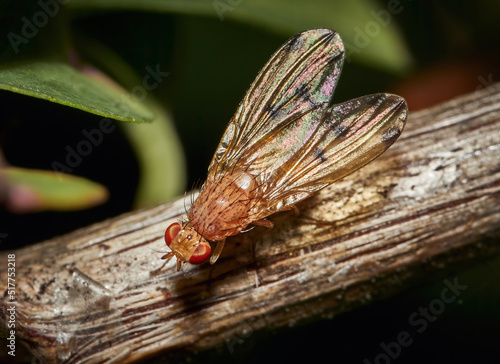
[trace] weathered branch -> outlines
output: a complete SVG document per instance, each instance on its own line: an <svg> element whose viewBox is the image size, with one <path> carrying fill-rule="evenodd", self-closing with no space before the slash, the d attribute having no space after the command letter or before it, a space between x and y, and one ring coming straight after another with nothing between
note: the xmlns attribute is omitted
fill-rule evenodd
<svg viewBox="0 0 500 364"><path fill-rule="evenodd" d="M184 212L184 197L172 203L114 218L64 236L16 251L16 335L48 362L91 363L117 361L127 363L165 351L181 348L205 349L222 343L237 334L243 321L251 320L253 329L277 327L324 312L339 313L365 302L367 296L375 297L398 292L402 284L454 262L471 259L500 250L500 84L475 93L411 115L404 133L388 152L365 168L329 187L299 205L300 216L284 213L274 217L276 227L270 231L259 228L228 241L222 256L214 266L183 266L182 272L175 272L173 259L164 266L160 257L166 250L163 240L164 229ZM9 296L5 292L1 307L1 318L4 324L8 321ZM1 264L0 285L7 288L7 264Z"/></svg>

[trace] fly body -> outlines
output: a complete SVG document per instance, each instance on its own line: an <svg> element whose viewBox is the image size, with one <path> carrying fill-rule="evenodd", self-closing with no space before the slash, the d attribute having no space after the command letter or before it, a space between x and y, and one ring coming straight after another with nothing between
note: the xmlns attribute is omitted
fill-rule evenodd
<svg viewBox="0 0 500 364"><path fill-rule="evenodd" d="M211 264L218 259L227 237L236 235L254 225L272 228L273 223L265 218L276 212L293 209L295 204L328 185L362 167L383 153L401 135L407 116L407 104L400 96L382 93L365 96L338 104L332 104L332 98L344 60L344 47L337 33L328 29L316 29L303 32L291 38L274 54L257 76L227 127L210 164L207 179L187 215L187 222L170 224L165 233L165 240L171 251L162 258L176 257L178 270L183 262L198 264L210 259ZM217 243L214 252L210 243Z"/></svg>

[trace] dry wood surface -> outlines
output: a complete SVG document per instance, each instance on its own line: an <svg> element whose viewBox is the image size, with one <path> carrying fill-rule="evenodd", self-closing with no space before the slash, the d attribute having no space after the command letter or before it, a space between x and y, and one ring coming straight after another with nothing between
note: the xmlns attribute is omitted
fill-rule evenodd
<svg viewBox="0 0 500 364"><path fill-rule="evenodd" d="M11 252L2 252L2 262L7 262L7 254L16 255L16 344L27 343L36 356L48 363L129 363L176 349L199 350L221 345L241 333L243 323L250 322L253 330L278 327L322 315L334 315L379 297L396 293L418 278L457 263L498 252L500 248L500 83L474 93L410 115L405 130L397 142L382 156L361 170L321 191L299 205L300 214L282 213L274 216L275 228L269 231L260 227L228 240L223 254L215 265L184 265L180 272L175 271L175 258L165 263L159 259L166 250L163 237L166 226L182 217L190 197L182 197L171 203L122 215L60 237ZM0 308L1 321L5 325L8 318L9 297L5 291ZM7 287L7 263L0 265L0 287Z"/></svg>

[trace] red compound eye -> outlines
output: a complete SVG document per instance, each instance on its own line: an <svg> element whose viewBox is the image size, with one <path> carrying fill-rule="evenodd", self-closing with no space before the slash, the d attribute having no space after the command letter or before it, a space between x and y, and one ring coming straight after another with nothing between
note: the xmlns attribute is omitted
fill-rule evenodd
<svg viewBox="0 0 500 364"><path fill-rule="evenodd" d="M203 262L209 258L211 253L211 248L209 244L205 242L200 242L198 246L193 253L189 259L189 263L194 264L199 264Z"/></svg>
<svg viewBox="0 0 500 364"><path fill-rule="evenodd" d="M181 229L181 225L178 223L173 223L166 229L165 234L165 241L168 247L171 243Z"/></svg>

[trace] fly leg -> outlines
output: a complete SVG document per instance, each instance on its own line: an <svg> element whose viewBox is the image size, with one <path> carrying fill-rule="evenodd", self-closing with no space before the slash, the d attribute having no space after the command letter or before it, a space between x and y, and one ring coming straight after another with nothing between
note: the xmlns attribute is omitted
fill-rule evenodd
<svg viewBox="0 0 500 364"><path fill-rule="evenodd" d="M300 213L299 210L296 205L291 205L279 210L280 212L285 211L287 211L292 210L292 211L295 216L299 216Z"/></svg>
<svg viewBox="0 0 500 364"><path fill-rule="evenodd" d="M217 260L222 252L225 243L225 239L218 241L214 251L210 258L210 264L214 264Z"/></svg>
<svg viewBox="0 0 500 364"><path fill-rule="evenodd" d="M252 222L252 224L258 226L262 226L270 229L274 227L274 223L272 221L265 219L260 219L262 220L257 220Z"/></svg>

